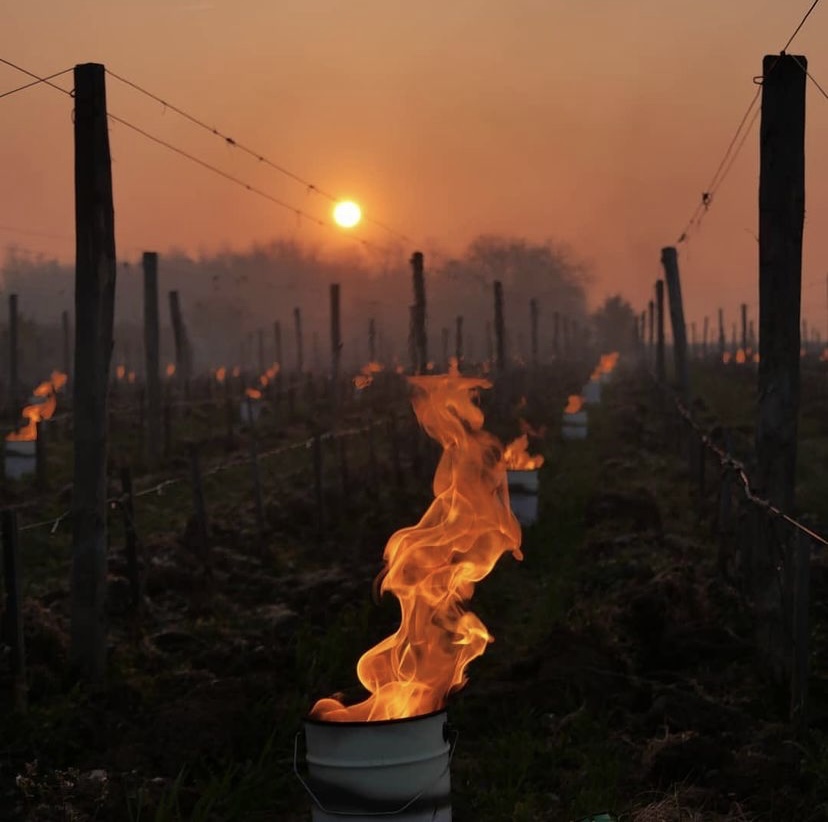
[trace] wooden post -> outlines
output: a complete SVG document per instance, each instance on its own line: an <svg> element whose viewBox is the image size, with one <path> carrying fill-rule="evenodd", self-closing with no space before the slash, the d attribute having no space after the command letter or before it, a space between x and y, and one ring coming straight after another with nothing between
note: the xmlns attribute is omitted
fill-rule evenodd
<svg viewBox="0 0 828 822"><path fill-rule="evenodd" d="M804 66L806 58L774 55L764 57L763 67L760 181L759 226L760 305L759 310L760 362L758 372L759 407L756 432L757 486L771 502L786 511L793 510L799 405L801 264L804 211L804 144L806 76L797 61Z"/></svg>
<svg viewBox="0 0 828 822"><path fill-rule="evenodd" d="M63 372L66 374L68 383L71 384L72 376L71 353L72 355L71 342L71 328L68 310L63 310L61 315L62 329L62 352ZM70 390L67 385L66 391Z"/></svg>
<svg viewBox="0 0 828 822"><path fill-rule="evenodd" d="M333 407L338 407L341 353L343 345L341 337L340 302L340 285L335 283L330 285L330 331L331 353L331 381L333 393Z"/></svg>
<svg viewBox="0 0 828 822"><path fill-rule="evenodd" d="M180 383L186 386L191 376L189 370L188 343L182 317L178 290L169 291L169 299L171 318L174 334L175 356L176 374Z"/></svg>
<svg viewBox="0 0 828 822"><path fill-rule="evenodd" d="M662 251L662 263L664 267L667 286L669 306L673 339L673 344L676 378L680 395L686 403L689 399L689 374L687 358L687 341L682 300L677 254L675 247L664 247Z"/></svg>
<svg viewBox="0 0 828 822"><path fill-rule="evenodd" d="M123 517L127 573L130 589L130 606L133 610L138 608L141 603L141 583L138 559L138 543L134 517L134 497L131 470L127 465L121 469L121 476L122 496L120 504Z"/></svg>
<svg viewBox="0 0 828 822"><path fill-rule="evenodd" d="M9 299L9 411L11 420L16 423L19 418L21 407L21 402L19 380L19 351L18 294L10 294Z"/></svg>
<svg viewBox="0 0 828 822"><path fill-rule="evenodd" d="M160 460L162 443L161 435L162 427L160 360L160 336L158 274L158 256L156 252L144 252L142 260L144 287L144 333L147 415L147 449L151 465L156 466Z"/></svg>
<svg viewBox="0 0 828 822"><path fill-rule="evenodd" d="M258 372L260 376L264 374L267 369L265 353L264 330L260 328L258 331L258 351L257 349Z"/></svg>
<svg viewBox="0 0 828 822"><path fill-rule="evenodd" d="M656 291L656 323L657 333L656 356L656 375L659 383L664 384L666 380L665 347L665 328L664 305L664 281L660 279L655 283Z"/></svg>
<svg viewBox="0 0 828 822"><path fill-rule="evenodd" d="M274 336L274 361L279 367L279 374L281 374L283 366L282 349L282 340L281 325L279 321L275 321L273 326Z"/></svg>
<svg viewBox="0 0 828 822"><path fill-rule="evenodd" d="M3 509L2 516L3 571L5 591L5 606L3 614L3 629L4 639L10 649L13 680L14 700L16 709L22 711L26 709L27 697L24 633L21 610L22 604L19 576L19 557L17 516L15 510Z"/></svg>
<svg viewBox="0 0 828 822"><path fill-rule="evenodd" d="M703 359L707 360L708 350L709 322L709 317L705 315L703 322L702 350L702 355Z"/></svg>
<svg viewBox="0 0 828 822"><path fill-rule="evenodd" d="M414 327L414 340L417 360L414 374L425 374L428 360L426 324L426 299L423 256L421 252L414 252L410 261L412 268L414 299L414 311L413 315Z"/></svg>
<svg viewBox="0 0 828 822"><path fill-rule="evenodd" d="M369 362L377 362L376 341L376 326L374 318L369 318L368 335L368 344Z"/></svg>
<svg viewBox="0 0 828 822"><path fill-rule="evenodd" d="M743 352L747 353L748 343L747 305L744 303L741 304L741 347Z"/></svg>
<svg viewBox="0 0 828 822"><path fill-rule="evenodd" d="M455 322L455 356L457 360L458 368L460 368L463 360L464 354L463 326L464 320L462 315L457 315Z"/></svg>
<svg viewBox="0 0 828 822"><path fill-rule="evenodd" d="M759 225L759 315L760 359L758 374L758 407L755 442L757 462L755 485L758 493L785 512L793 511L796 466L800 384L800 335L801 267L804 212L804 163L806 59L783 54L766 56L763 61L762 108L760 142ZM774 535L764 531L755 545L754 592L757 625L764 626L758 635L773 680L780 689L790 689L792 659L784 625L789 624L783 595L778 584L778 556L773 543Z"/></svg>
<svg viewBox="0 0 828 822"><path fill-rule="evenodd" d="M718 331L719 361L722 363L726 346L726 340L724 326L724 321L723 308L718 308Z"/></svg>
<svg viewBox="0 0 828 822"><path fill-rule="evenodd" d="M495 280L494 285L494 321L495 343L495 363L497 373L502 374L505 370L505 336L503 294L502 282Z"/></svg>
<svg viewBox="0 0 828 822"><path fill-rule="evenodd" d="M294 316L295 335L296 345L296 368L297 374L301 375L304 371L304 362L303 339L301 311L299 307L295 307L293 312Z"/></svg>
<svg viewBox="0 0 828 822"><path fill-rule="evenodd" d="M538 302L535 297L530 300L531 350L531 363L533 368L536 369L539 363L539 346L538 327L539 315Z"/></svg>
<svg viewBox="0 0 828 822"><path fill-rule="evenodd" d="M71 663L85 679L102 681L106 668L106 623L105 612L107 532L107 394L113 338L116 267L113 200L106 103L104 65L86 64L74 68L75 205L76 225L74 416L73 546L71 593Z"/></svg>

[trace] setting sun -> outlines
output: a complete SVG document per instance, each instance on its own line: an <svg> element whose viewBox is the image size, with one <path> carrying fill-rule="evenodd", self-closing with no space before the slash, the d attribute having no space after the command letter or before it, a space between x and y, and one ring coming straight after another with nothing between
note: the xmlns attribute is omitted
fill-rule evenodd
<svg viewBox="0 0 828 822"><path fill-rule="evenodd" d="M355 226L360 222L362 215L360 206L356 203L352 201L341 201L336 204L333 210L333 217L338 226L345 228L351 228Z"/></svg>

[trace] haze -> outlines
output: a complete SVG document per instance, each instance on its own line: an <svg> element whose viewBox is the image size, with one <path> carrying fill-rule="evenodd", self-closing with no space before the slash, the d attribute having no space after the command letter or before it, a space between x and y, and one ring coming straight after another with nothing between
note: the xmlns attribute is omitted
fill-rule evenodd
<svg viewBox="0 0 828 822"><path fill-rule="evenodd" d="M317 0L32 0L11 5L4 16L4 58L44 75L84 62L100 62L326 190L356 199L371 217L409 238L402 243L368 222L356 234L391 251L364 250L335 230L316 226L113 123L111 127L118 255L135 263L145 249L194 255L244 249L278 239L298 241L334 253L355 246L366 269L403 266L412 249L458 255L480 233L512 235L564 245L591 269L590 303L619 291L640 311L660 273L659 248L675 243L707 185L753 93L763 54L778 52L811 3L797 0L696 0L684 3L653 0L424 0L415 4L374 0L347 3ZM42 86L2 99L0 243L71 262L74 248L71 100L51 89ZM700 229L679 247L688 321L722 308L733 321L740 301L757 306L757 244L758 129L756 125ZM108 77L109 110L308 213L328 220L330 203ZM808 90L803 308L805 320L825 332L828 235L818 228L828 219L828 102L811 83ZM828 37L828 7L818 7L791 49L807 56L815 79L828 82L821 47ZM6 66L0 68L0 92L22 84L26 78Z"/></svg>

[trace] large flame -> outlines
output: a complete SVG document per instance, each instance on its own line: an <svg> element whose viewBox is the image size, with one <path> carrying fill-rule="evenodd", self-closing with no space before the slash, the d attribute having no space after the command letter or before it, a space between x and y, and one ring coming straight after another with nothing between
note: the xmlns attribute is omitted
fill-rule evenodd
<svg viewBox="0 0 828 822"><path fill-rule="evenodd" d="M544 462L544 456L539 454L532 457L528 452L528 434L523 434L507 445L504 451L504 461L508 470L535 470L541 467Z"/></svg>
<svg viewBox="0 0 828 822"><path fill-rule="evenodd" d="M322 699L312 708L312 716L330 721L371 721L412 717L443 708L449 694L464 686L466 665L482 654L492 638L477 616L464 608L478 582L486 577L502 554L509 551L520 560L520 527L510 510L501 443L483 428L484 415L472 399L478 389L491 387L488 381L451 374L409 378L414 387L413 408L422 427L444 447L433 481L434 500L418 524L396 532L386 544L380 591L393 593L400 601L401 623L397 631L364 654L357 663L357 676L372 696L348 708L335 698Z"/></svg>
<svg viewBox="0 0 828 822"><path fill-rule="evenodd" d="M25 406L21 415L27 420L26 424L16 431L9 433L6 437L6 441L33 441L37 439L37 424L52 417L56 409L57 402L56 393L64 387L67 381L67 375L58 371L53 371L49 380L43 382L34 389L33 393L34 397L43 398L42 401Z"/></svg>

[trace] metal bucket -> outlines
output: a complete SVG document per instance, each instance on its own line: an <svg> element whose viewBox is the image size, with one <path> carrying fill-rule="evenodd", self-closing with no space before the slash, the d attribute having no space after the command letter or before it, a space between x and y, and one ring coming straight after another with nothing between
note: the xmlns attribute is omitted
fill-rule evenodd
<svg viewBox="0 0 828 822"><path fill-rule="evenodd" d="M592 379L584 385L581 395L585 404L592 405L600 403L602 394L602 383L596 379Z"/></svg>
<svg viewBox="0 0 828 822"><path fill-rule="evenodd" d="M308 718L303 721L306 746L307 775L303 777L298 768L299 733L297 734L294 755L294 770L313 801L312 822L340 822L344 818L351 820L374 820L378 818L392 818L409 822L451 822L450 783L450 762L455 742L448 728L445 710L426 715L403 719L372 722L333 722Z"/></svg>
<svg viewBox="0 0 828 822"><path fill-rule="evenodd" d="M258 422L261 412L261 400L243 398L240 404L239 415L241 423L247 425Z"/></svg>
<svg viewBox="0 0 828 822"><path fill-rule="evenodd" d="M20 479L25 476L34 474L36 470L36 440L30 440L10 441L6 439L4 456L5 468L5 475L7 479Z"/></svg>
<svg viewBox="0 0 828 822"><path fill-rule="evenodd" d="M570 414L564 413L562 423L562 437L568 440L585 439L588 431L587 422L587 414L584 410Z"/></svg>
<svg viewBox="0 0 828 822"><path fill-rule="evenodd" d="M511 510L522 526L530 526L538 520L538 493L539 485L538 470L507 470L507 480Z"/></svg>

